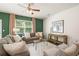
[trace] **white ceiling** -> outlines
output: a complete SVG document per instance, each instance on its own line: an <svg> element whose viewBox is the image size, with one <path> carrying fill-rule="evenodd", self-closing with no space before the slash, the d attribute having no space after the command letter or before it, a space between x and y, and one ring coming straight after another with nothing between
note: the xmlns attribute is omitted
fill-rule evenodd
<svg viewBox="0 0 79 59"><path fill-rule="evenodd" d="M40 9L40 12L35 12L35 13L34 17L39 18L43 18L47 17L47 16L52 14L52 15L58 12L71 8L76 6L79 5L78 3L35 3L35 5L34 3L32 7L35 8ZM6 4L0 3L0 11L9 13L13 13L19 15L28 16L32 17L32 15L29 15L31 14L27 12L27 9L22 7L17 4L13 3L10 3ZM24 6L26 5L24 4L20 4Z"/></svg>

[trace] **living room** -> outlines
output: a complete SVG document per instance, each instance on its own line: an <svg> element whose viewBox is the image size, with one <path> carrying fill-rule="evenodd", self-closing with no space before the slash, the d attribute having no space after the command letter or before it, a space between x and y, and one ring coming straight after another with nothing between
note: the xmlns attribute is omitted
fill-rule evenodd
<svg viewBox="0 0 79 59"><path fill-rule="evenodd" d="M0 39L1 37L0 42L0 56L78 56L79 54L79 49L78 51L79 45L79 41L78 32L79 28L77 27L79 24L78 20L79 18L79 11L78 13L79 9L79 3L16 3L18 4L12 3L5 3L1 4L0 2Z"/></svg>

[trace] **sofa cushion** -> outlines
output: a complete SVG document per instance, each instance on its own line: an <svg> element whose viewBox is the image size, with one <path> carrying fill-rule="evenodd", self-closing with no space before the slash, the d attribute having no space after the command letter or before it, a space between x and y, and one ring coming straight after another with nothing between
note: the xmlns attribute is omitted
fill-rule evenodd
<svg viewBox="0 0 79 59"><path fill-rule="evenodd" d="M44 56L64 56L65 54L59 49L55 47L52 47L52 48L44 50L44 52L43 50Z"/></svg>
<svg viewBox="0 0 79 59"><path fill-rule="evenodd" d="M30 52L29 51L25 51L20 53L15 54L15 56L30 56Z"/></svg>
<svg viewBox="0 0 79 59"><path fill-rule="evenodd" d="M24 41L20 41L22 42L19 42L11 44L3 44L3 46L5 50L8 54L13 56L22 54L22 53L26 52L27 53L28 52L29 53L28 49L25 42Z"/></svg>
<svg viewBox="0 0 79 59"><path fill-rule="evenodd" d="M76 56L77 54L77 46L74 44L73 44L64 50L62 51L68 56Z"/></svg>
<svg viewBox="0 0 79 59"><path fill-rule="evenodd" d="M33 37L31 38L29 39L31 40L38 40L38 37Z"/></svg>

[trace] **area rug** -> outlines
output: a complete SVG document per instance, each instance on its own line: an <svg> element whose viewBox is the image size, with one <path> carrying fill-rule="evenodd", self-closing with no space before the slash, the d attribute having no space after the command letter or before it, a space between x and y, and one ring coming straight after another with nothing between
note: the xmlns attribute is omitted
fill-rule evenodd
<svg viewBox="0 0 79 59"><path fill-rule="evenodd" d="M30 52L30 56L43 56L43 50L45 49L49 49L53 47L55 47L57 46L49 42L40 42L38 43L34 43L28 44L28 48Z"/></svg>

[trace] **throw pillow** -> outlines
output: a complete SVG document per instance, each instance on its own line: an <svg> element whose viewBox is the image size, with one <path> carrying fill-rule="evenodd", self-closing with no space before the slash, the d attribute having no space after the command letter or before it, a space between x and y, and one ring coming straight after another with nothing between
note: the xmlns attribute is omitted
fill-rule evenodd
<svg viewBox="0 0 79 59"><path fill-rule="evenodd" d="M68 56L76 56L77 54L77 46L74 44L73 44L64 50L62 51Z"/></svg>
<svg viewBox="0 0 79 59"><path fill-rule="evenodd" d="M5 38L4 36L4 40L6 40L8 44L14 43L13 42L8 34Z"/></svg>
<svg viewBox="0 0 79 59"><path fill-rule="evenodd" d="M14 38L12 37L14 36L9 34L10 39L11 37L12 42L15 42Z"/></svg>
<svg viewBox="0 0 79 59"><path fill-rule="evenodd" d="M57 40L57 36L53 35L52 34L51 39L56 40Z"/></svg>
<svg viewBox="0 0 79 59"><path fill-rule="evenodd" d="M30 33L25 33L25 37L28 38L30 37Z"/></svg>
<svg viewBox="0 0 79 59"><path fill-rule="evenodd" d="M16 42L18 42L22 40L20 36L18 35L14 35L13 38L15 41Z"/></svg>
<svg viewBox="0 0 79 59"><path fill-rule="evenodd" d="M35 37L35 33L30 33L30 37Z"/></svg>
<svg viewBox="0 0 79 59"><path fill-rule="evenodd" d="M64 39L66 38L59 36L58 39L59 40L57 41L64 42Z"/></svg>
<svg viewBox="0 0 79 59"><path fill-rule="evenodd" d="M66 49L66 48L69 46L64 43L63 43L59 45L58 44L58 48L62 50Z"/></svg>
<svg viewBox="0 0 79 59"><path fill-rule="evenodd" d="M78 49L77 48L79 54L79 41L74 42L75 46L76 45Z"/></svg>
<svg viewBox="0 0 79 59"><path fill-rule="evenodd" d="M34 34L36 35L34 36L39 37L39 33L38 32Z"/></svg>
<svg viewBox="0 0 79 59"><path fill-rule="evenodd" d="M43 37L43 33L42 32L38 32L39 36L42 37Z"/></svg>
<svg viewBox="0 0 79 59"><path fill-rule="evenodd" d="M20 41L22 42L19 42L11 44L3 44L3 46L6 52L10 55L14 56L22 53L28 51L28 49L25 42L24 41Z"/></svg>
<svg viewBox="0 0 79 59"><path fill-rule="evenodd" d="M76 45L79 49L79 41L78 41L73 44L77 44Z"/></svg>

